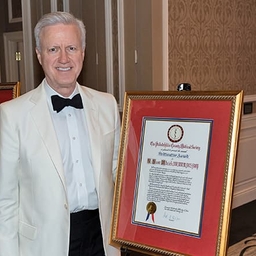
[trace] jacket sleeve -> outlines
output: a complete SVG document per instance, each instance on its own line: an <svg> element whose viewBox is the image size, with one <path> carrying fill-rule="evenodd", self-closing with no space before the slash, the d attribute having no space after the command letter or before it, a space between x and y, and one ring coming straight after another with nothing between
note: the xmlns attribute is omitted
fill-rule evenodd
<svg viewBox="0 0 256 256"><path fill-rule="evenodd" d="M0 105L0 256L19 256L18 243L18 165L19 157L18 134L15 128L13 113L9 112L7 106L5 109L5 104Z"/></svg>
<svg viewBox="0 0 256 256"><path fill-rule="evenodd" d="M116 101L115 104L115 130L114 145L113 162L113 168L112 172L113 180L115 183L117 169L119 148L120 136L120 116L117 104L116 105Z"/></svg>

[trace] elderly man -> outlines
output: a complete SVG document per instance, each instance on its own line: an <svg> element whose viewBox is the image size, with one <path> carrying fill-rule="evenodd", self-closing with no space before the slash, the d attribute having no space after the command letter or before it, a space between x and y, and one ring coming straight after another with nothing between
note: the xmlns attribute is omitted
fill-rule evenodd
<svg viewBox="0 0 256 256"><path fill-rule="evenodd" d="M110 222L116 170L120 130L120 123L117 105L113 96L107 93L99 92L78 84L77 79L83 65L85 46L85 30L83 22L68 13L62 12L56 12L45 15L40 19L35 28L36 51L37 57L45 73L45 78L37 88L15 99L0 105L0 256L100 256L105 255L112 256L119 255L119 250L109 245Z"/></svg>

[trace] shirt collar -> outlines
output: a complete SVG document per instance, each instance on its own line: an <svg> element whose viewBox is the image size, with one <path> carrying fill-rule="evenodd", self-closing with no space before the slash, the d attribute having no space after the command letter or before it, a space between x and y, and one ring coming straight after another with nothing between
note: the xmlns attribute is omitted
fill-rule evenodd
<svg viewBox="0 0 256 256"><path fill-rule="evenodd" d="M68 97L64 97L57 92L51 87L49 85L46 80L45 78L43 81L43 86L46 92L47 98L50 99L52 95L57 95L63 98L71 98L77 94L79 93L78 87L78 83L76 83L76 86L74 90L70 96Z"/></svg>

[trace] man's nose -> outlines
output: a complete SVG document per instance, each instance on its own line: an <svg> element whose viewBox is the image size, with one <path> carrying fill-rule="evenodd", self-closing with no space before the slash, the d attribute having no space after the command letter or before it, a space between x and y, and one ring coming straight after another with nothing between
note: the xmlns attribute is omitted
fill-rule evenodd
<svg viewBox="0 0 256 256"><path fill-rule="evenodd" d="M65 63L69 61L69 57L67 52L65 50L61 50L60 53L59 60L61 63Z"/></svg>

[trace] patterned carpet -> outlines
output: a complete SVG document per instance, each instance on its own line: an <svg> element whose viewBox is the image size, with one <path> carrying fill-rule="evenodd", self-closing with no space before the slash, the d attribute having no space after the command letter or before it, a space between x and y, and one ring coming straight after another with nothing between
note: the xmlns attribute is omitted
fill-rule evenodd
<svg viewBox="0 0 256 256"><path fill-rule="evenodd" d="M255 256L256 254L256 234L246 238L239 242L229 247L228 251L227 256Z"/></svg>

